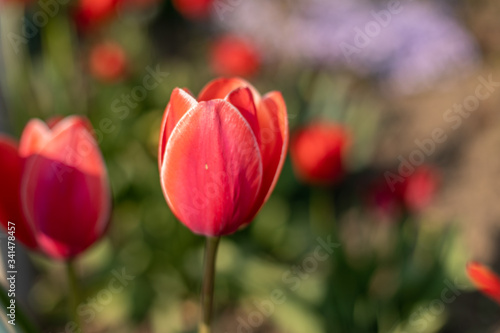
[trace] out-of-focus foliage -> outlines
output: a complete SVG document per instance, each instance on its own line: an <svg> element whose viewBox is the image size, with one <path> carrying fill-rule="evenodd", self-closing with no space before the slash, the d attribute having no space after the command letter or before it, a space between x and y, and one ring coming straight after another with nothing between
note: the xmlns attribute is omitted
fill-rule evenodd
<svg viewBox="0 0 500 333"><path fill-rule="evenodd" d="M387 110L395 110L394 100L405 94L417 93L438 81L433 70L448 63L443 48L457 56L444 75L469 73L480 60L475 41L456 17L447 16L430 2L416 1L402 10L357 61L347 62L338 46L344 41L354 43L355 34L350 14L361 28L371 20L370 10L384 10L384 5L358 1L349 6L316 0L313 6L302 0L298 5L289 1L263 2L214 1L210 19L201 2L199 11L186 11L184 1L174 1L187 18L179 14L169 1L112 1L111 8L82 21L78 0L64 5L54 2L50 16L41 1L25 7L14 0L0 4L1 71L0 127L16 138L31 117L46 119L60 115L79 114L89 116L108 167L114 200L114 213L107 237L76 261L84 295L78 311L86 332L195 332L199 314L199 296L204 239L193 234L175 219L165 202L159 183L157 150L160 122L173 87L187 87L195 94L216 75L210 65L213 42L227 32L243 34L260 51L259 64L236 74L252 74L251 82L261 91L280 90L287 102L291 132L312 122L336 122L348 128L353 140L343 162L346 167L344 178L328 186L315 186L298 181L288 159L276 190L253 223L247 228L222 240L217 265L215 332L287 332L293 333L350 332L438 332L447 322L448 305L464 293L466 255L459 228L424 213L425 206L413 211L389 190L390 209L380 213L377 199L373 201L373 185L379 182L387 185L386 171L398 174L398 159L391 165L376 164L379 140L384 135ZM63 265L35 255L29 258L36 269L23 302L44 332L63 332L67 323L67 289ZM416 193L427 205L440 186L431 183L432 190ZM110 54L94 48L113 44ZM41 11L48 19L43 25L39 20Z"/></svg>

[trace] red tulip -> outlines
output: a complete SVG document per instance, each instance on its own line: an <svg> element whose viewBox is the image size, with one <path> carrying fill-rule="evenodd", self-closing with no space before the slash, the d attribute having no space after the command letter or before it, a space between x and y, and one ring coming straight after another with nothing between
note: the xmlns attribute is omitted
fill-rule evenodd
<svg viewBox="0 0 500 333"><path fill-rule="evenodd" d="M476 262L472 262L467 265L467 272L469 277L474 284L478 287L480 291L494 300L500 304L500 277L495 274L488 268Z"/></svg>
<svg viewBox="0 0 500 333"><path fill-rule="evenodd" d="M213 0L172 0L173 5L179 13L180 13L185 17L193 20L202 19L208 17L212 6Z"/></svg>
<svg viewBox="0 0 500 333"><path fill-rule="evenodd" d="M190 229L195 233L207 236L220 236L230 234L250 223L271 194L283 166L288 142L288 123L285 103L280 92L271 92L262 97L248 82L238 78L225 79L221 78L210 82L202 91L197 100L186 90L177 88L173 91L163 119L159 147L159 162L161 183L165 197L174 214Z"/></svg>
<svg viewBox="0 0 500 333"><path fill-rule="evenodd" d="M123 0L79 0L75 14L75 19L78 26L81 30L87 30L92 29L98 26L108 20L114 16L120 3Z"/></svg>
<svg viewBox="0 0 500 333"><path fill-rule="evenodd" d="M378 180L370 186L366 197L368 206L369 206L371 212L373 212L378 220L384 220L388 218L394 218L400 216L402 208L403 208L402 199L396 191L391 191L387 183L383 180Z"/></svg>
<svg viewBox="0 0 500 333"><path fill-rule="evenodd" d="M327 183L334 183L340 179L344 173L344 157L350 143L350 138L346 129L340 125L336 124L317 123L309 126L298 131L293 137L291 143L291 156L294 168L298 176L305 181L316 184Z"/></svg>
<svg viewBox="0 0 500 333"><path fill-rule="evenodd" d="M15 238L31 249L37 249L38 247L36 239L31 229L22 212L21 195L21 183L23 172L24 160L19 156L17 144L9 138L0 135L0 154L1 158L0 169L0 175L2 186L0 193L0 222L8 231L8 222L15 223Z"/></svg>
<svg viewBox="0 0 500 333"><path fill-rule="evenodd" d="M106 169L95 139L90 133L88 121L80 117L73 116L54 122L51 129L46 124L36 119L29 122L22 135L19 148L5 139L0 147L0 154L7 163L2 165L3 169L0 174L10 193L11 203L3 197L0 203L0 217L2 225L6 227L8 221L16 223L16 238L30 248L38 247L44 253L55 258L68 259L77 255L89 247L101 237L108 224L111 210L110 191Z"/></svg>
<svg viewBox="0 0 500 333"><path fill-rule="evenodd" d="M369 204L374 211L383 218L398 215L403 209L415 213L424 210L430 203L438 189L440 176L439 171L433 167L424 165L416 168L412 174L405 178L400 176L390 187L386 180L381 180L374 183L370 188L368 192L368 198Z"/></svg>
<svg viewBox="0 0 500 333"><path fill-rule="evenodd" d="M403 184L403 199L406 206L410 211L420 211L429 205L438 187L440 175L436 169L429 166L421 166L416 169L413 174L409 176Z"/></svg>
<svg viewBox="0 0 500 333"><path fill-rule="evenodd" d="M112 42L105 42L94 47L91 52L89 59L89 65L92 75L99 80L110 82L115 81L123 77L126 73L127 61L125 53L120 45Z"/></svg>
<svg viewBox="0 0 500 333"><path fill-rule="evenodd" d="M212 46L211 53L211 66L214 72L218 75L240 76L249 77L255 74L259 70L260 64L260 56L254 45L245 39L235 36L229 35L217 39Z"/></svg>

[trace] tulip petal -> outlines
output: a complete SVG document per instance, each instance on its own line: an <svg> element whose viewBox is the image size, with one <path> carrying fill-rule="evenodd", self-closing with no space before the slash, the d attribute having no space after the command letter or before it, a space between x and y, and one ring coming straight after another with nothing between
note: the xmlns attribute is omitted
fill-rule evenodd
<svg viewBox="0 0 500 333"><path fill-rule="evenodd" d="M24 163L24 159L19 156L16 143L8 138L0 136L0 155L1 159L0 168L0 182L2 185L0 193L0 221L5 230L8 230L8 222L13 222L15 225L15 238L20 241L29 248L33 249L37 249L37 244L33 229L27 222L22 212L20 190Z"/></svg>
<svg viewBox="0 0 500 333"><path fill-rule="evenodd" d="M256 137L257 141L260 147L260 134L259 125L257 117L257 111L251 91L247 86L243 88L238 88L234 90L227 95L226 100L240 111L240 112L247 121L252 129Z"/></svg>
<svg viewBox="0 0 500 333"><path fill-rule="evenodd" d="M46 123L49 128L52 129L60 122L65 118L61 116L55 116L46 120Z"/></svg>
<svg viewBox="0 0 500 333"><path fill-rule="evenodd" d="M51 131L47 125L42 121L38 119L31 119L25 127L22 134L19 147L19 155L22 157L27 157L38 152L41 148L45 146L47 142L52 136Z"/></svg>
<svg viewBox="0 0 500 333"><path fill-rule="evenodd" d="M259 133L260 137L259 143L262 156L264 171L263 179L261 189L253 209L245 223L250 223L262 206L267 200L275 187L285 161L289 138L288 119L286 105L281 93L277 92L271 92L265 95L258 110Z"/></svg>
<svg viewBox="0 0 500 333"><path fill-rule="evenodd" d="M161 173L162 185L166 199L175 215L188 227L196 233L208 236L219 236L229 234L237 230L251 210L261 185L263 170L261 155L254 135L249 124L236 108L224 100L214 100L207 102L202 102L192 109L180 120L168 141Z"/></svg>
<svg viewBox="0 0 500 333"><path fill-rule="evenodd" d="M158 158L160 171L161 169L161 163L164 158L164 154L168 139L174 128L187 111L197 105L197 101L192 96L189 91L183 89L175 88L172 93L171 97L164 114L161 127L159 150Z"/></svg>
<svg viewBox="0 0 500 333"><path fill-rule="evenodd" d="M257 90L248 82L246 80L239 78L219 78L214 80L213 80L206 85L199 94L198 101L206 101L214 99L224 99L228 96L230 92L238 88L248 87L252 92L253 98L256 105L260 104L261 97Z"/></svg>
<svg viewBox="0 0 500 333"><path fill-rule="evenodd" d="M82 117L68 117L56 125L48 142L36 153L30 156L26 163L26 167L21 187L24 213L36 228L40 239L40 245L47 254L57 258L70 258L78 254L94 243L102 234L105 230L109 221L111 206L107 172L101 155L94 137L89 133L88 124Z"/></svg>
<svg viewBox="0 0 500 333"><path fill-rule="evenodd" d="M500 277L495 274L488 268L476 262L472 262L467 265L467 272L469 276L472 281L480 290L482 292L493 299L500 304Z"/></svg>

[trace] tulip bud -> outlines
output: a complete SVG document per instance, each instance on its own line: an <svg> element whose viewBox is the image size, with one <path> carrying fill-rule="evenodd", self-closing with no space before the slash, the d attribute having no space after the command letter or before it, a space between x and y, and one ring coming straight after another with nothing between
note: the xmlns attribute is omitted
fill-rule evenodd
<svg viewBox="0 0 500 333"><path fill-rule="evenodd" d="M288 128L286 107L280 92L272 92L262 97L248 82L237 78L230 79L217 79L209 83L202 91L197 100L185 90L176 88L173 92L165 112L161 130L159 149L159 163L161 183L165 197L174 214L189 228L195 233L212 237L230 234L250 223L270 195L276 183L284 162L288 140Z"/></svg>
<svg viewBox="0 0 500 333"><path fill-rule="evenodd" d="M18 192L12 198L18 202L16 209L4 210L4 217L0 216L2 225L6 226L8 221L14 222L19 226L16 230L30 236L17 238L31 248L30 240L35 238L40 250L51 257L62 259L69 259L84 251L102 236L108 225L111 209L111 197L106 168L97 144L90 132L90 126L86 120L80 117L72 116L53 123L53 127L49 128L46 124L36 119L30 121L23 132L17 155L17 169L9 174L1 173L10 186ZM10 148L10 160L16 159ZM5 149L1 149L0 154L7 155ZM18 172L20 177L13 177Z"/></svg>
<svg viewBox="0 0 500 333"><path fill-rule="evenodd" d="M487 267L475 262L470 262L467 266L466 270L469 277L474 284L478 287L480 291L500 304L500 277L495 274Z"/></svg>
<svg viewBox="0 0 500 333"><path fill-rule="evenodd" d="M211 58L210 60L212 69L217 75L239 76L250 77L258 72L260 65L260 56L256 48L250 41L236 36L229 35L217 39L213 44L211 50Z"/></svg>
<svg viewBox="0 0 500 333"><path fill-rule="evenodd" d="M344 175L344 162L345 154L349 146L350 140L347 130L338 124L317 123L306 127L298 131L294 136L291 143L291 156L294 168L298 177L307 182L315 184L331 184L337 182Z"/></svg>
<svg viewBox="0 0 500 333"><path fill-rule="evenodd" d="M107 42L95 46L92 50L89 59L89 68L92 75L99 80L110 82L115 81L123 77L126 73L127 61L125 53L121 46L115 43Z"/></svg>
<svg viewBox="0 0 500 333"><path fill-rule="evenodd" d="M173 5L177 10L178 12L182 14L185 18L193 20L197 20L206 18L209 14L214 0L172 0Z"/></svg>
<svg viewBox="0 0 500 333"><path fill-rule="evenodd" d="M439 171L435 168L427 165L423 165L415 169L413 173L407 177L397 176L391 186L384 180L378 180L371 185L368 191L368 203L373 211L381 218L397 216L403 210L413 213L417 213L425 209L431 202L435 195L439 185L440 175Z"/></svg>
<svg viewBox="0 0 500 333"><path fill-rule="evenodd" d="M407 208L411 211L421 211L429 205L437 190L440 178L439 173L436 169L429 166L422 166L417 168L413 174L409 176L404 184L403 189L404 202Z"/></svg>
<svg viewBox="0 0 500 333"><path fill-rule="evenodd" d="M77 6L75 14L75 19L78 26L81 30L85 31L93 29L97 27L115 15L118 7L122 0L79 0Z"/></svg>

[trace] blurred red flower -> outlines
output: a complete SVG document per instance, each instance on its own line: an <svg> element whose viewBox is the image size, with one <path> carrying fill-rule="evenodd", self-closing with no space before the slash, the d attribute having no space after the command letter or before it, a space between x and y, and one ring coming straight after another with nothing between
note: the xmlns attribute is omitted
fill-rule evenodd
<svg viewBox="0 0 500 333"><path fill-rule="evenodd" d="M472 282L477 286L480 291L495 301L500 304L500 277L494 273L487 267L480 264L476 262L472 262L467 265L466 271L469 277Z"/></svg>
<svg viewBox="0 0 500 333"><path fill-rule="evenodd" d="M210 13L212 6L213 0L172 0L173 5L179 13L180 13L185 17L193 20L202 19L208 17Z"/></svg>
<svg viewBox="0 0 500 333"><path fill-rule="evenodd" d="M293 136L291 143L291 157L294 168L298 177L307 182L314 184L331 184L337 182L344 174L344 164L345 154L350 144L350 136L346 128L338 124L332 123L317 123L308 126L297 131Z"/></svg>
<svg viewBox="0 0 500 333"><path fill-rule="evenodd" d="M438 188L440 180L440 175L438 170L429 166L421 166L416 169L413 174L406 179L407 180L401 184L403 185L401 189L404 202L407 208L411 211L421 211L429 205L435 194Z"/></svg>
<svg viewBox="0 0 500 333"><path fill-rule="evenodd" d="M423 210L429 205L439 187L440 177L440 173L436 168L429 166L420 166L409 176L405 178L401 177L401 181L394 183L392 189L385 180L377 180L370 188L368 196L369 205L376 213L382 217L389 217L398 215L402 209L415 213Z"/></svg>
<svg viewBox="0 0 500 333"><path fill-rule="evenodd" d="M74 257L89 247L101 237L108 225L111 209L111 197L107 173L104 162L94 137L89 133L90 126L86 119L75 116L52 122L53 127L49 128L45 123L36 119L30 121L23 132L19 147L11 140L4 137L0 137L0 155L2 159L0 166L3 188L0 198L0 222L7 230L9 221L15 223L15 235L17 239L31 249L37 249L54 258L67 259Z"/></svg>
<svg viewBox="0 0 500 333"><path fill-rule="evenodd" d="M159 146L159 163L161 183L165 197L174 214L194 233L209 236L220 236L230 234L250 223L270 195L276 183L284 163L288 142L288 126L286 106L281 93L274 91L262 97L250 83L238 78L225 79L221 78L209 83L201 92L197 100L186 90L177 88L173 91L162 122Z"/></svg>
<svg viewBox="0 0 500 333"><path fill-rule="evenodd" d="M391 191L387 183L383 180L377 180L369 187L367 198L368 206L375 215L378 220L384 220L388 218L393 218L399 216L403 208L401 197L399 196L399 192Z"/></svg>
<svg viewBox="0 0 500 333"><path fill-rule="evenodd" d="M127 66L127 58L123 49L119 44L112 42L104 42L93 47L90 54L89 61L89 66L91 74L97 79L110 82L115 81L121 78L126 74Z"/></svg>
<svg viewBox="0 0 500 333"><path fill-rule="evenodd" d="M80 29L85 31L90 30L98 26L113 17L116 13L116 11L122 0L79 0L76 10L75 15L75 19L77 24Z"/></svg>
<svg viewBox="0 0 500 333"><path fill-rule="evenodd" d="M249 77L257 73L260 67L260 56L255 46L248 40L232 35L228 35L218 38L213 44L211 49L210 60L212 69L217 75L230 76L238 76Z"/></svg>

